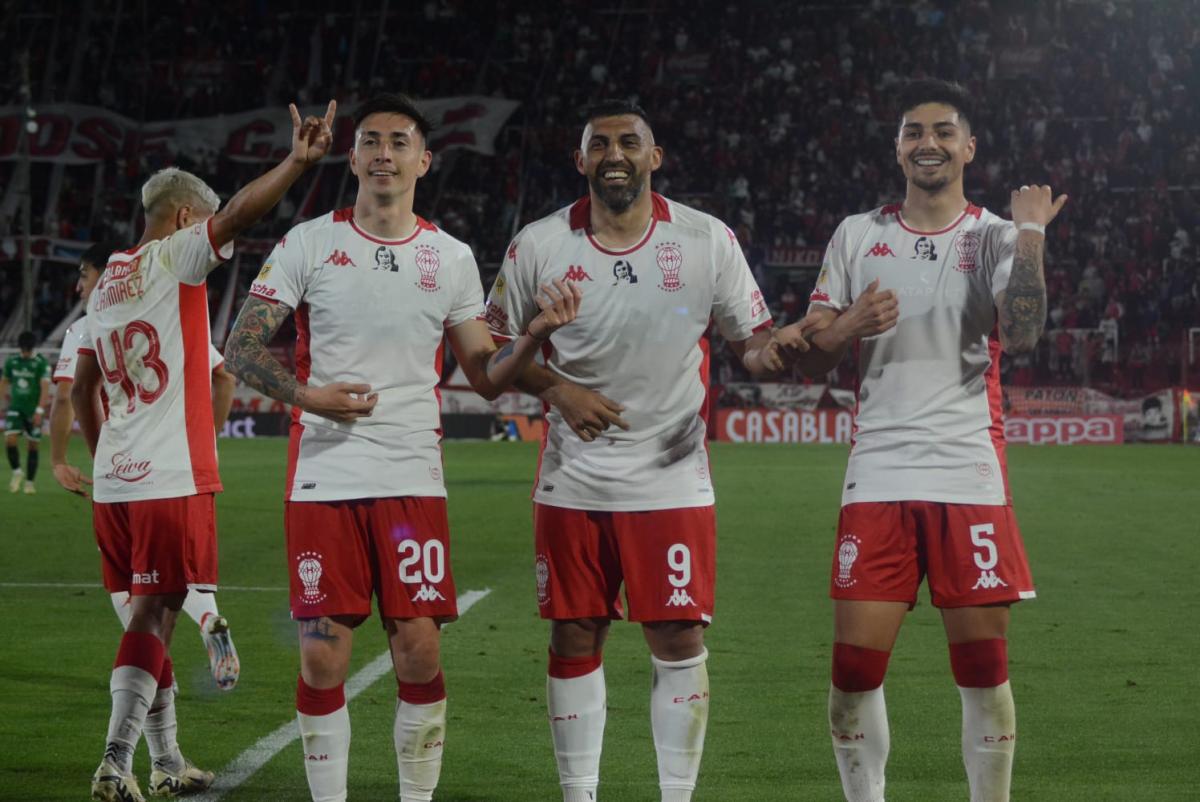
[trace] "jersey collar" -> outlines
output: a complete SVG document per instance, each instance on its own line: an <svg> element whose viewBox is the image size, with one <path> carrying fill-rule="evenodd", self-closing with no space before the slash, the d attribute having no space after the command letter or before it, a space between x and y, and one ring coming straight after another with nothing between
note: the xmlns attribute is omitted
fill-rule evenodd
<svg viewBox="0 0 1200 802"><path fill-rule="evenodd" d="M617 256L629 254L639 249L648 242L659 222L672 222L669 204L663 196L651 192L652 210L650 223L643 238L632 247L618 251L606 248L593 237L590 228L590 196L583 196L569 208L569 223L571 230L583 230L592 246L604 254Z"/></svg>

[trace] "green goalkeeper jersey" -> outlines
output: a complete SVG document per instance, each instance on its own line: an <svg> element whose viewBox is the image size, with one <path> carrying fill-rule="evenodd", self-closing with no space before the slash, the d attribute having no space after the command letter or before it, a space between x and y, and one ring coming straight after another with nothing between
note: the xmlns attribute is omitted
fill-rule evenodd
<svg viewBox="0 0 1200 802"><path fill-rule="evenodd" d="M25 357L18 354L9 357L5 362L3 375L8 380L11 396L10 411L17 411L29 416L34 414L41 397L41 382L50 376L50 365L46 358L37 354L30 357Z"/></svg>

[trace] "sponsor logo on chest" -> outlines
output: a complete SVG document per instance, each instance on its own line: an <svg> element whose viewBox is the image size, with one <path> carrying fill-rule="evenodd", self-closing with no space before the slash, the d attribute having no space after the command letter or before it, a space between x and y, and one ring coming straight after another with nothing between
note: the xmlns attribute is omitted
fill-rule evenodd
<svg viewBox="0 0 1200 802"><path fill-rule="evenodd" d="M117 452L112 455L110 471L105 474L104 478L130 483L137 483L148 477L152 471L151 459L140 459L127 452Z"/></svg>

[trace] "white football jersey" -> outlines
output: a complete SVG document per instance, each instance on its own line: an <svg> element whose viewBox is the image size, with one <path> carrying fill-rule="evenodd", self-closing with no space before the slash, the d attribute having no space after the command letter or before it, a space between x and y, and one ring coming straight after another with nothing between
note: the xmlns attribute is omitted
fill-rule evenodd
<svg viewBox="0 0 1200 802"><path fill-rule="evenodd" d="M211 400L210 334L205 280L210 271L233 254L232 242L219 251L211 240L210 221L181 230L168 237L113 254L90 297L86 316L87 340L79 353L94 352L104 376L103 388L108 400L108 417L101 429L93 471L95 501L116 502L175 497L220 491Z"/></svg>
<svg viewBox="0 0 1200 802"><path fill-rule="evenodd" d="M586 510L636 511L712 505L714 501L706 444L705 405L708 387L708 352L705 334L711 320L726 340L743 341L772 320L734 235L720 220L654 194L652 220L639 244L617 252L600 245L589 232L590 198L586 198L524 228L511 245L489 297L485 315L494 336L518 337L539 312L535 299L539 286L560 278L578 282L584 294L577 319L551 335L546 364L551 371L626 406L622 416L632 426L628 433L612 426L592 443L585 443L574 434L556 409L549 409L533 499L542 504Z"/></svg>
<svg viewBox="0 0 1200 802"><path fill-rule="evenodd" d="M995 299L1008 285L1017 233L1014 224L972 204L948 228L932 232L916 231L903 221L899 204L846 218L834 233L810 301L844 311L873 280L880 279L879 290L895 290L899 301L899 321L894 328L877 337L861 339L857 349L858 375L856 417L841 503L917 500L951 503L1001 505L1009 503L999 377L1000 356Z"/></svg>
<svg viewBox="0 0 1200 802"><path fill-rule="evenodd" d="M74 382L78 352L82 348L87 348L88 329L86 315L69 325L65 333L58 360L53 371L52 379L56 383L65 381ZM224 363L224 355L209 342L209 362L210 370L214 370Z"/></svg>
<svg viewBox="0 0 1200 802"><path fill-rule="evenodd" d="M295 226L276 246L253 283L250 294L264 300L283 303L295 310L297 379L302 383L352 382L368 384L379 397L371 416L343 424L294 409L286 497L297 502L404 496L446 496L442 474L440 412L437 390L441 370L444 330L481 317L483 294L476 263L469 247L419 217L415 232L401 240L385 240L360 229L350 207Z"/></svg>

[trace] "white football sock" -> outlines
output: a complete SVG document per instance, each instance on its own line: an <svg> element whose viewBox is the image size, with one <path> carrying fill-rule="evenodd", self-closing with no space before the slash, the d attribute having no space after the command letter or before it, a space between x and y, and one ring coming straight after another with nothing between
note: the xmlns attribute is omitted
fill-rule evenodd
<svg viewBox="0 0 1200 802"><path fill-rule="evenodd" d="M885 770L890 744L886 707L882 686L869 691L852 693L842 691L831 685L828 708L833 748L847 802L884 802Z"/></svg>
<svg viewBox="0 0 1200 802"><path fill-rule="evenodd" d="M398 763L401 802L429 802L437 785L441 771L446 722L446 698L437 702L426 704L414 704L398 699L394 725L394 739Z"/></svg>
<svg viewBox="0 0 1200 802"><path fill-rule="evenodd" d="M1009 681L990 688L959 688L962 704L962 752L969 783L971 802L1008 802L1016 735L1015 707Z"/></svg>
<svg viewBox="0 0 1200 802"><path fill-rule="evenodd" d="M186 765L177 744L177 724L174 701L175 694L172 686L158 689L145 721L143 732L150 754L153 767L177 774L183 771Z"/></svg>
<svg viewBox="0 0 1200 802"><path fill-rule="evenodd" d="M699 655L682 661L667 662L652 656L653 678L651 697L651 719L663 802L689 802L696 783L702 755L709 709L709 683L706 667L707 649Z"/></svg>
<svg viewBox="0 0 1200 802"><path fill-rule="evenodd" d="M215 597L215 593L189 590L184 600L182 610L198 624L202 625L205 614L219 615Z"/></svg>
<svg viewBox="0 0 1200 802"><path fill-rule="evenodd" d="M606 716L606 690L603 666L584 675L570 678L547 677L547 695L550 724L564 802L590 802L595 799L599 778L599 767Z"/></svg>
<svg viewBox="0 0 1200 802"><path fill-rule="evenodd" d="M157 677L142 669L131 665L121 665L114 668L110 680L110 692L112 699L112 710L107 734L105 757L123 774L131 774L133 755L144 726L148 711L157 691Z"/></svg>
<svg viewBox="0 0 1200 802"><path fill-rule="evenodd" d="M333 712L325 715L307 715L297 711L306 774L313 802L344 802L347 798L347 780L349 749L351 737L350 721L347 707L344 705Z"/></svg>
<svg viewBox="0 0 1200 802"><path fill-rule="evenodd" d="M115 612L121 623L123 630L127 630L132 614L132 609L130 601L130 594L125 591L119 591L109 595Z"/></svg>

